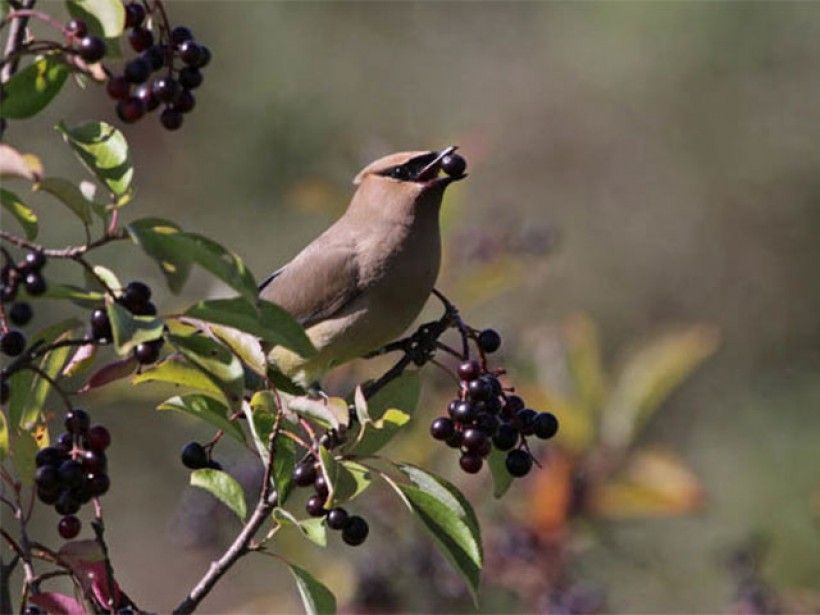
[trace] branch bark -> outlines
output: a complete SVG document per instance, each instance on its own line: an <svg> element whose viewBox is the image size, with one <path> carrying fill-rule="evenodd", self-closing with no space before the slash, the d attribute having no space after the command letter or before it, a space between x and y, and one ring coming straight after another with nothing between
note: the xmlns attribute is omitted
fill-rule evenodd
<svg viewBox="0 0 820 615"><path fill-rule="evenodd" d="M13 20L9 26L8 36L4 50L4 57L16 56L13 59L5 64L0 72L0 85L3 85L17 72L18 62L17 52L24 42L29 17L25 16L18 19ZM29 10L34 7L36 0L21 0L19 9L24 10ZM6 119L0 119L0 140L2 140L6 127Z"/></svg>

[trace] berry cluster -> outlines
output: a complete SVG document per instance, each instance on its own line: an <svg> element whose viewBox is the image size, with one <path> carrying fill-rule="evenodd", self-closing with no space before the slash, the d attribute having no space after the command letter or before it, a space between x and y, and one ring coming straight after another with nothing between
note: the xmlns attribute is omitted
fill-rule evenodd
<svg viewBox="0 0 820 615"><path fill-rule="evenodd" d="M6 305L11 304L7 312L8 319L13 324L19 327L26 326L33 316L33 310L27 302L14 302L21 284L30 296L42 295L46 290L47 286L42 274L47 259L44 253L40 251L29 251L21 262L15 264L9 257L0 271L0 301L5 311ZM4 332L0 338L0 349L2 353L10 357L16 357L23 353L27 344L26 336L17 329L9 329ZM4 377L0 382L0 402L4 403L8 399L9 391Z"/></svg>
<svg viewBox="0 0 820 615"><path fill-rule="evenodd" d="M100 61L105 55L107 51L107 47L105 41L101 38L97 36L88 34L88 29L87 25L84 21L77 19L73 19L65 25L65 33L75 52L88 64L93 64Z"/></svg>
<svg viewBox="0 0 820 615"><path fill-rule="evenodd" d="M132 281L125 288L116 301L135 316L153 316L157 314L157 308L151 300L152 291L150 287L141 281ZM110 319L104 307L94 309L90 317L91 333L94 340L101 343L111 342L113 334ZM139 363L145 365L155 363L159 357L163 342L163 338L137 344L133 351L133 355Z"/></svg>
<svg viewBox="0 0 820 615"><path fill-rule="evenodd" d="M325 506L329 491L328 486L320 465L313 455L309 456L294 467L293 480L296 485L302 487L314 486L314 494L309 497L306 504L306 512L313 517L325 517L325 522L330 529L341 530L343 541L347 544L353 546L361 545L366 539L369 533L369 527L367 523L362 517L355 515L351 516L344 508L336 507L327 510Z"/></svg>
<svg viewBox="0 0 820 615"><path fill-rule="evenodd" d="M526 407L521 397L505 391L498 378L499 372L488 372L484 361L468 360L459 365L457 371L460 382L459 397L448 404L448 416L437 417L430 426L431 435L451 447L461 450L460 466L467 473L478 473L483 465L483 461L491 452L493 447L501 451L507 451L506 468L513 477L522 477L530 471L533 461L526 442L526 436L534 435L544 440L552 437L558 432L558 422L555 416L548 412L539 413ZM501 346L501 338L495 330L487 329L477 334L476 340L482 355L496 351Z"/></svg>
<svg viewBox="0 0 820 615"><path fill-rule="evenodd" d="M222 466L216 461L210 458L210 446L207 451L203 445L192 441L184 446L181 452L181 460L183 465L190 469L195 470L208 468L209 469L222 470Z"/></svg>
<svg viewBox="0 0 820 615"><path fill-rule="evenodd" d="M37 453L35 460L37 468L35 476L38 497L43 503L52 505L62 517L58 525L59 534L66 540L76 537L81 528L81 522L75 515L83 504L108 492L110 480L107 474L107 461L105 451L112 440L107 429L101 425L90 426L90 416L82 409L74 409L66 414L65 421L66 431L59 436L55 445L44 448Z"/></svg>
<svg viewBox="0 0 820 615"><path fill-rule="evenodd" d="M209 49L195 40L190 29L184 26L179 26L169 29L164 21L164 13L160 13L162 27L157 28L158 34L156 39L144 5L135 1L126 5L126 26L129 30L128 39L131 48L139 54L125 63L122 74L110 76L106 88L110 97L117 101L116 111L120 119L127 123L136 122L148 113L163 105L159 120L167 130L175 130L181 127L184 115L192 110L196 102L192 91L200 86L204 80L201 71L212 58ZM152 74L161 73L152 78Z"/></svg>

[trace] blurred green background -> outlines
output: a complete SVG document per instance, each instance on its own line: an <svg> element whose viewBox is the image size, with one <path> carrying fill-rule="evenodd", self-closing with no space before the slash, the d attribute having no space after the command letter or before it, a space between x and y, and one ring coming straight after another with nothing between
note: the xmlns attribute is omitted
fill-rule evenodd
<svg viewBox="0 0 820 615"><path fill-rule="evenodd" d="M260 279L289 258L341 213L352 190L350 179L369 161L391 151L461 145L471 178L449 189L444 209L446 263L439 284L475 326L495 326L505 337L499 359L533 402L560 399L573 323L595 323L605 369L615 380L630 350L676 327L701 324L717 349L658 409L629 450L655 450L676 457L688 495L659 514L604 515L590 509L568 511L568 525L557 539L535 517L553 502L547 475L559 468L548 459L541 475L518 482L503 501L492 500L489 473L469 478L458 471L456 455L428 439L427 425L445 406L452 388L434 369L425 369L423 402L396 455L429 465L461 486L476 504L494 566L488 572L481 610L493 612L737 612L749 587L764 580L784 610L820 611L820 241L820 5L809 3L341 3L170 1L171 21L189 25L214 54L194 110L178 133L163 132L155 116L124 129L135 160L137 197L123 212L127 218L158 215L215 238L241 255ZM138 605L165 612L175 605L237 527L202 494L190 493L176 450L190 439L209 437L198 425L151 410L164 391L123 387L102 391L86 403L115 434L110 456L113 485L106 503L115 568ZM282 547L316 570L350 611L470 611L470 600L429 547L428 539L387 490L378 487L350 507L371 521L372 538L361 550L331 544L332 557L292 535ZM36 120L12 123L6 139L22 150L39 154L50 174L79 178L83 172L51 128L57 120L116 119L100 87L65 94ZM204 604L203 612L290 612L300 608L286 568L262 557L244 559ZM194 275L181 297L169 296L155 266L134 247L117 246L97 253L127 279L151 282L165 312L222 291L205 275ZM52 201L32 199L46 226L44 239L58 245L82 238ZM249 458L229 444L219 452L233 472L252 477ZM377 374L377 366L363 363L330 379L329 388ZM737 571L738 548L753 543L754 580ZM553 408L568 428L558 445L573 452L571 408ZM40 511L41 535L56 542L53 514ZM526 589L503 574L510 569L535 579ZM525 544L505 551L497 545L520 533ZM37 316L44 321L57 312L45 304ZM566 602L567 591L587 598Z"/></svg>

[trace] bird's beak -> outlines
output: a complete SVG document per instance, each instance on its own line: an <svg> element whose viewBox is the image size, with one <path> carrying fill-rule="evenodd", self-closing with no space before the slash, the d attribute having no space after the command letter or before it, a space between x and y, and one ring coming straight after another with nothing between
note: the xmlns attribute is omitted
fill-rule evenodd
<svg viewBox="0 0 820 615"><path fill-rule="evenodd" d="M458 149L459 146L451 145L436 153L434 159L425 166L416 174L415 181L420 182L428 182L432 180L438 183L448 183L460 180L466 177L466 173L458 177L448 176L438 178L439 171L441 170L441 163L444 158Z"/></svg>

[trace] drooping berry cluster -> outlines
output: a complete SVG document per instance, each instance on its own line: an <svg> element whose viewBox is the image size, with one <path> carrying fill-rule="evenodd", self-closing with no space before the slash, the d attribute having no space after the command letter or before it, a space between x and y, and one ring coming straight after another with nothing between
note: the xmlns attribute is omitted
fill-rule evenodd
<svg viewBox="0 0 820 615"><path fill-rule="evenodd" d="M47 261L45 254L40 251L29 251L21 262L15 263L7 256L6 262L0 270L0 300L11 324L21 327L26 326L33 316L33 310L28 302L14 302L21 285L30 296L40 296L46 291L47 287L42 271ZM4 331L0 337L0 351L10 357L16 357L23 353L26 348L27 342L25 335L21 331L14 329L9 329ZM5 378L0 376L0 403L7 401L9 394L9 388Z"/></svg>
<svg viewBox="0 0 820 615"><path fill-rule="evenodd" d="M181 460L183 465L188 468L193 470L204 469L209 469L222 470L222 466L216 461L212 459L209 452L211 449L209 446L207 451L206 447L196 442L192 441L184 446L181 452Z"/></svg>
<svg viewBox="0 0 820 615"><path fill-rule="evenodd" d="M76 53L88 64L93 64L100 61L105 55L107 51L107 47L105 41L101 38L97 36L89 34L87 25L84 21L77 19L73 19L65 25L65 32L68 39Z"/></svg>
<svg viewBox="0 0 820 615"><path fill-rule="evenodd" d="M125 288L116 301L135 316L153 316L157 315L157 309L151 298L152 292L150 287L141 281L132 281ZM94 309L90 317L91 333L94 340L103 343L112 341L113 335L110 319L104 307ZM137 344L133 351L133 355L139 363L144 365L156 362L159 357L163 342L163 338Z"/></svg>
<svg viewBox="0 0 820 615"><path fill-rule="evenodd" d="M366 539L369 533L369 527L367 523L362 517L355 515L349 515L345 509L340 507L334 507L328 510L325 506L329 492L326 480L319 463L313 455L308 455L305 459L295 466L293 474L293 482L299 487L314 487L314 494L309 497L306 503L306 512L313 517L325 517L325 522L330 529L341 530L342 540L347 544L353 546L361 545Z"/></svg>
<svg viewBox="0 0 820 615"><path fill-rule="evenodd" d="M488 370L484 361L468 360L458 365L459 397L448 404L448 416L437 417L431 425L430 430L432 437L461 451L460 466L467 473L477 473L482 469L484 459L492 452L493 447L501 451L506 451L506 469L513 477L525 476L532 467L533 461L525 437L534 435L544 440L552 437L558 432L558 421L552 413L546 412L539 413L526 407L522 398L507 391L503 388L499 379L500 371L493 372ZM487 329L479 333L475 338L482 355L496 351L501 346L501 338L495 330Z"/></svg>
<svg viewBox="0 0 820 615"><path fill-rule="evenodd" d="M76 537L81 528L81 521L75 516L83 504L108 492L110 481L107 472L107 460L105 452L112 440L108 431L103 425L90 426L90 416L83 409L74 409L65 415L65 432L60 435L55 444L39 451L35 459L37 468L35 478L38 498L45 504L53 505L55 509L62 517L58 525L59 534L66 540Z"/></svg>
<svg viewBox="0 0 820 615"><path fill-rule="evenodd" d="M156 20L147 14L145 7L141 2L133 1L125 6L129 45L138 55L125 62L122 74L111 75L107 84L107 92L111 98L117 100L116 110L120 119L127 123L136 122L146 114L163 105L159 120L167 130L175 130L181 127L184 115L193 110L196 102L192 92L203 83L202 69L210 62L211 56L209 49L195 40L190 29L181 25L170 29L161 10Z"/></svg>

